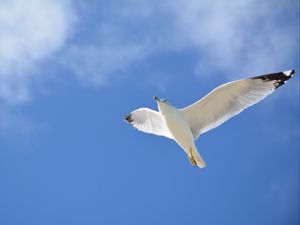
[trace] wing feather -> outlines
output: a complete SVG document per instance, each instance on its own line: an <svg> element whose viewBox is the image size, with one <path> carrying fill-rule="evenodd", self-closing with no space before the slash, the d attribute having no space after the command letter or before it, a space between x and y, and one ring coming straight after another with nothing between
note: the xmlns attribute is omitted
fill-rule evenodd
<svg viewBox="0 0 300 225"><path fill-rule="evenodd" d="M166 126L159 112L153 110L148 108L140 108L132 112L127 116L125 118L126 121L134 127L139 130L144 132L153 134L167 137L171 139L174 139L172 135Z"/></svg>
<svg viewBox="0 0 300 225"><path fill-rule="evenodd" d="M199 135L208 131L220 125L232 117L238 114L247 108L255 104L274 92L274 90L285 83L294 74L294 70L289 71L269 74L268 74L226 83L216 88L203 98L191 105L180 110L185 119L186 119L191 127L195 139L197 139Z"/></svg>

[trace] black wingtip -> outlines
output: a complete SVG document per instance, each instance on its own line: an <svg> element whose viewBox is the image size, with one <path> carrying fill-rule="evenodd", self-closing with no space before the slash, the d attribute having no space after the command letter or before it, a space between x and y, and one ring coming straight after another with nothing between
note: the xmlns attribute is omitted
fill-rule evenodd
<svg viewBox="0 0 300 225"><path fill-rule="evenodd" d="M267 74L259 76L254 77L251 79L260 79L265 82L272 82L273 80L274 87L277 88L286 83L286 81L290 79L293 75L295 72L295 70L290 70L288 71L281 72L275 73Z"/></svg>
<svg viewBox="0 0 300 225"><path fill-rule="evenodd" d="M289 70L290 74L288 75L293 76L295 74L295 70L293 68L290 72Z"/></svg>
<svg viewBox="0 0 300 225"><path fill-rule="evenodd" d="M127 115L124 119L127 123L132 124L133 121L132 114L128 114L130 115Z"/></svg>

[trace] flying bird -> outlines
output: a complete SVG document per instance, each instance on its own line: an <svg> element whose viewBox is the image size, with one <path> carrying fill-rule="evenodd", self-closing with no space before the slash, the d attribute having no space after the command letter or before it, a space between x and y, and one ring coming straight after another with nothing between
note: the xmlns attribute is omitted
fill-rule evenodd
<svg viewBox="0 0 300 225"><path fill-rule="evenodd" d="M290 70L284 72L272 73L234 81L223 84L214 89L208 94L198 101L182 109L178 109L171 105L167 100L154 97L158 106L158 111L147 108L140 108L135 110L125 117L125 121L137 129L144 132L162 136L172 139L185 151L192 166L196 166L203 168L207 165L196 148L195 141L199 136L208 131L217 127L229 119L243 111L245 109L257 103L272 93L294 75L295 70Z"/></svg>

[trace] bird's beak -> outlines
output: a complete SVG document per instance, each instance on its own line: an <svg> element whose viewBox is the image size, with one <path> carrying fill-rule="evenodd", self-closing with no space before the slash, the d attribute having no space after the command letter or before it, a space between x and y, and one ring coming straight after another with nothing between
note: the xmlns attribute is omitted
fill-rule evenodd
<svg viewBox="0 0 300 225"><path fill-rule="evenodd" d="M152 97L155 99L153 100L159 101L160 99L156 96Z"/></svg>

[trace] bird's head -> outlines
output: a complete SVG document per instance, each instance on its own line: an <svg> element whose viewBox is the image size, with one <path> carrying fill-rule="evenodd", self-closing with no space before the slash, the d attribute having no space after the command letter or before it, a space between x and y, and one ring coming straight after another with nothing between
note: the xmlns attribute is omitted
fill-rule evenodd
<svg viewBox="0 0 300 225"><path fill-rule="evenodd" d="M157 103L159 111L163 114L167 113L170 110L171 106L167 100L165 99L161 99L155 96L154 95L154 99Z"/></svg>

